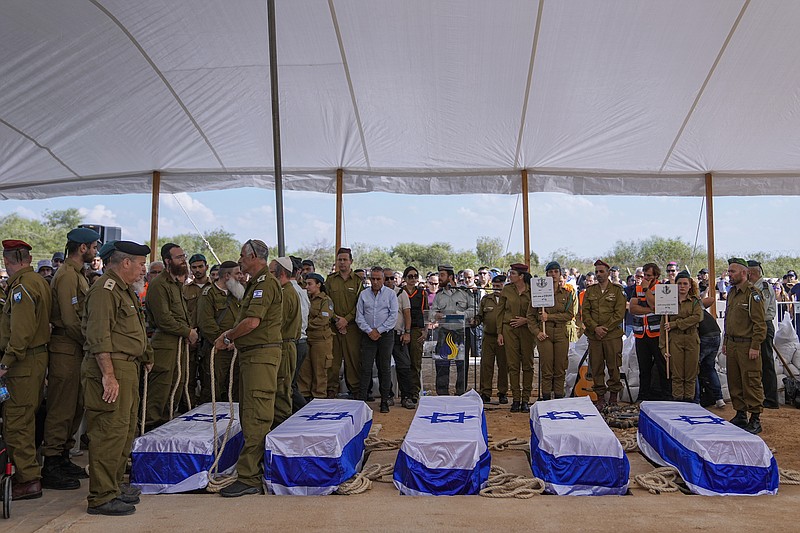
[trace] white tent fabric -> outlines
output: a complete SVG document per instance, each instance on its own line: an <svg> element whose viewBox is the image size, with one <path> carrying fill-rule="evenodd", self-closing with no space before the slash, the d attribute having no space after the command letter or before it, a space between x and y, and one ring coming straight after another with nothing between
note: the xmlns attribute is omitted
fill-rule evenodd
<svg viewBox="0 0 800 533"><path fill-rule="evenodd" d="M575 0L277 0L277 31L284 176L287 189L334 192L336 169L343 168L345 192L381 191L432 194L520 191L520 169L529 169L530 190L585 194L701 195L706 172L714 173L716 195L800 194L800 58L796 28L800 27L800 3L793 0L617 1ZM162 192L193 191L243 186L274 186L266 8L265 0L3 0L0 21L0 198L37 198L63 195L150 192L152 170L162 171Z"/></svg>

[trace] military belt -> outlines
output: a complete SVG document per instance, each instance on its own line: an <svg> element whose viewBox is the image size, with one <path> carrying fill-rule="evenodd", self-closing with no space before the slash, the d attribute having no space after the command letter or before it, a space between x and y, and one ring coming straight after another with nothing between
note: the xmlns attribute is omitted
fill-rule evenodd
<svg viewBox="0 0 800 533"><path fill-rule="evenodd" d="M259 349L274 347L278 347L282 346L282 343L270 343L266 344L261 344L239 348L238 349L238 353L244 353L252 350Z"/></svg>
<svg viewBox="0 0 800 533"><path fill-rule="evenodd" d="M298 340L296 339L290 338L288 339L283 339L282 342L285 343L294 343Z"/></svg>
<svg viewBox="0 0 800 533"><path fill-rule="evenodd" d="M26 351L26 355L35 355L41 353L48 353L47 344L36 347L27 349Z"/></svg>
<svg viewBox="0 0 800 533"><path fill-rule="evenodd" d="M56 327L52 327L51 335L58 335L63 336L67 335L65 328Z"/></svg>
<svg viewBox="0 0 800 533"><path fill-rule="evenodd" d="M734 342L738 342L742 343L746 342L749 343L751 342L751 338L743 337L739 337L728 335L727 338L732 341Z"/></svg>
<svg viewBox="0 0 800 533"><path fill-rule="evenodd" d="M127 353L113 352L110 355L111 359L127 361L136 361L138 358L138 356L126 354Z"/></svg>

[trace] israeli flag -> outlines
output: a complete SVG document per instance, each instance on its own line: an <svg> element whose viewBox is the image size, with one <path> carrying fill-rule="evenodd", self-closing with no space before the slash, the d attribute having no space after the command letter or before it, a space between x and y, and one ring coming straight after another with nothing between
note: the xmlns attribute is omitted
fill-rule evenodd
<svg viewBox="0 0 800 533"><path fill-rule="evenodd" d="M637 438L639 447L643 454L655 463L676 468L692 492L703 495L733 495L752 496L778 493L779 475L777 464L771 452L762 439L737 427L696 404L679 402L645 401L641 405Z"/></svg>
<svg viewBox="0 0 800 533"><path fill-rule="evenodd" d="M588 397L578 397L536 402L531 409L530 417L531 435L530 445L531 453L531 468L534 475L544 481L546 490L552 494L585 496L600 495L622 495L627 492L630 466L621 444Z"/></svg>
<svg viewBox="0 0 800 533"><path fill-rule="evenodd" d="M139 487L144 494L178 493L204 489L208 483L208 472L214 461L214 440L212 404L206 403L135 439L132 448L131 483ZM218 465L218 473L229 474L233 472L243 445L242 431L238 418L238 403L233 403L233 409L235 413L228 440ZM230 418L230 404L219 402L216 409L217 427L217 446L221 447Z"/></svg>
<svg viewBox="0 0 800 533"><path fill-rule="evenodd" d="M416 413L396 459L393 476L395 486L405 495L473 495L478 493L488 480L491 458L488 448L488 435L482 399L474 390L459 397L436 397L428 396L420 398Z"/></svg>
<svg viewBox="0 0 800 533"><path fill-rule="evenodd" d="M372 426L372 411L364 402L354 400L314 399L266 436L264 467L265 484L269 492L280 495L328 495L337 490L340 484L352 477L361 469L365 451L365 442Z"/></svg>

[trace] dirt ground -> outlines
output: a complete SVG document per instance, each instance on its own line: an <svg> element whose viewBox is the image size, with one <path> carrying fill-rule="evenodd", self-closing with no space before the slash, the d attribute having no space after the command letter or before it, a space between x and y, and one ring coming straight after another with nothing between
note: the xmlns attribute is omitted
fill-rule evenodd
<svg viewBox="0 0 800 533"><path fill-rule="evenodd" d="M738 531L759 530L776 532L796 530L796 511L800 506L800 486L781 485L778 496L746 497L705 497L678 493L654 495L633 486L628 496L580 497L537 496L530 499L491 499L478 496L434 497L401 496L391 483L374 483L373 488L362 495L317 497L251 496L230 500L209 494L143 496L135 515L118 518L86 515L86 494L88 481L83 480L80 491L46 491L42 499L12 503L12 519L0 521L0 532L58 531L106 533L113 528L119 531L252 531L269 530L292 531L463 531L467 529L483 531L528 531L533 529L597 531L681 531L734 529ZM764 431L761 436L773 450L780 468L800 470L799 444L800 410L784 407L779 410L766 410L762 417ZM509 405L500 406L496 400L486 408L488 429L494 440L510 437L530 438L528 415L509 412ZM370 404L374 411L374 424L381 427L379 436L386 439L404 437L415 412L395 405L388 414L378 413L378 402ZM527 454L516 450L492 452L492 463L516 474L531 476ZM639 452L628 452L632 476L652 470L653 466ZM394 463L397 451L373 452L366 458L366 464ZM731 418L734 412L728 407L711 411L722 417ZM81 464L86 464L86 455L75 459Z"/></svg>

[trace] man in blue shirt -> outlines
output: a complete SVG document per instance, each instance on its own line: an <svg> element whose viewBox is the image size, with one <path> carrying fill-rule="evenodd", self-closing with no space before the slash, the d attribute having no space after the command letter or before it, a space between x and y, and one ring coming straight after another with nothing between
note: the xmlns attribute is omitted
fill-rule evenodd
<svg viewBox="0 0 800 533"><path fill-rule="evenodd" d="M385 286L383 268L376 266L371 269L369 276L371 288L360 293L357 303L355 321L363 333L361 341L361 376L358 396L355 399L366 400L367 391L372 378L372 368L377 359L380 392L381 396L380 413L389 413L388 401L391 394L391 357L394 340L394 328L397 321L398 305L397 297L393 290Z"/></svg>

